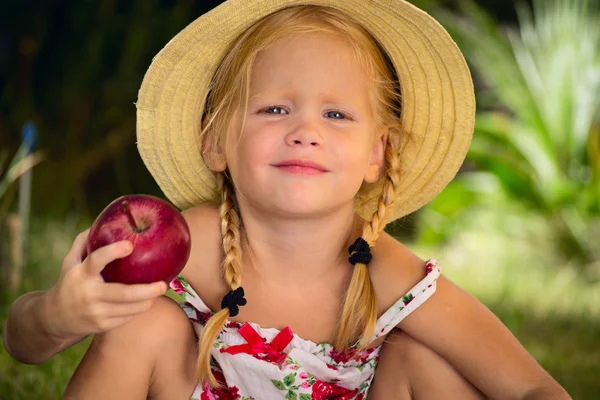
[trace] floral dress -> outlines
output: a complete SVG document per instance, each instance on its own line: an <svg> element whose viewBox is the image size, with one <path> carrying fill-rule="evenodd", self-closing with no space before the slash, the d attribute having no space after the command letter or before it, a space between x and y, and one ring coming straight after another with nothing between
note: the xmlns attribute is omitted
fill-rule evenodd
<svg viewBox="0 0 600 400"><path fill-rule="evenodd" d="M239 399L243 400L260 399L278 399L301 400L317 399L362 400L366 396L378 362L381 345L356 354L354 345L348 353L338 353L330 343L316 343L302 338L295 334L287 327L282 330L271 328L263 328L252 322L240 323L228 320L213 344L211 366L213 374L222 387L217 389L199 383L192 396L192 400ZM440 275L441 269L436 259L432 259L426 262L426 276L392 306L378 319L375 332L369 342L386 335L402 320L426 300L435 292L437 279ZM199 338L212 312L188 283L180 275L169 284L184 300L181 305L191 321Z"/></svg>

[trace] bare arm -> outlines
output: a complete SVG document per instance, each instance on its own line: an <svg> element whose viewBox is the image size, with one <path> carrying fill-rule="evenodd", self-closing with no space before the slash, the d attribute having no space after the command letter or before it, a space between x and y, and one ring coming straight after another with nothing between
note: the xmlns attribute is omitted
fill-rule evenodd
<svg viewBox="0 0 600 400"><path fill-rule="evenodd" d="M167 286L163 281L150 284L126 285L118 283L105 283L100 274L105 265L117 258L124 257L130 253L131 249L126 242L113 243L96 250L84 259L88 231L84 231L75 239L72 247L63 262L58 282L47 292L31 292L19 297L11 306L4 330L3 341L7 352L18 361L29 364L36 364L46 361L55 354L77 343L90 334L108 331L127 322L136 314L148 310L155 299L166 291Z"/></svg>
<svg viewBox="0 0 600 400"><path fill-rule="evenodd" d="M443 358L466 379L489 398L529 400L542 399L570 399L567 393L537 362L526 350L503 323L482 303L441 275L437 281L437 291L413 312L396 326ZM370 274L376 291L381 312L385 311L416 283L422 280L425 274L425 262L389 235L382 235L376 251L380 262L373 264Z"/></svg>
<svg viewBox="0 0 600 400"><path fill-rule="evenodd" d="M127 256L130 252L122 242L112 244L99 249L86 257L85 250L89 229L77 236L63 262L59 279L52 289L45 292L33 292L22 295L12 304L4 329L3 341L7 352L18 361L29 364L40 364L65 349L79 342L90 334L105 332L119 327L132 319L134 315L147 311L152 305L154 300L162 295L167 289L167 285L163 282L148 284L127 285L116 283L105 283L100 275L101 270L114 259ZM205 260L208 249L198 246L204 243L213 243L218 235L218 211L213 207L197 207L182 212L188 222L193 235L193 253L199 253ZM214 251L210 252L219 255L219 249Z"/></svg>
<svg viewBox="0 0 600 400"><path fill-rule="evenodd" d="M4 347L11 356L21 362L28 364L37 364L42 363L61 351L81 341L86 336L56 337L49 328L46 315L54 315L48 304L48 292L32 292L20 296L11 307L4 327L3 334Z"/></svg>
<svg viewBox="0 0 600 400"><path fill-rule="evenodd" d="M416 338L446 359L464 376L488 396L493 398L531 400L540 399L571 399L563 389L536 361L523 347L501 321L482 304L443 276L438 279L436 293L402 322L397 326Z"/></svg>
<svg viewBox="0 0 600 400"><path fill-rule="evenodd" d="M551 387L543 387L534 389L522 397L521 400L572 400L572 399L565 390L560 387L559 388Z"/></svg>

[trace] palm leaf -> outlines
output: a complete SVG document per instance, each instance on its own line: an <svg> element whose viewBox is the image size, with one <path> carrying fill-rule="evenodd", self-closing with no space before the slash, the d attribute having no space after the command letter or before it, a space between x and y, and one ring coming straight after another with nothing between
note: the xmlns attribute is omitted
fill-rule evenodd
<svg viewBox="0 0 600 400"><path fill-rule="evenodd" d="M472 0L465 0L460 3L463 17L443 11L437 14L441 22L450 32L473 68L478 89L479 109L474 138L467 158L479 168L495 176L501 187L514 198L526 203L556 222L558 230L567 244L587 262L591 253L587 239L593 219L600 214L600 140L598 132L600 109L600 4L584 0L533 0L533 10L522 4L518 6L519 28L502 28Z"/></svg>
<svg viewBox="0 0 600 400"><path fill-rule="evenodd" d="M520 29L503 30L471 0L461 2L461 9L466 17L459 18L447 12L440 15L441 21L450 31L483 82L483 91L489 93L484 98L492 101L482 104L483 108L505 110L510 121L501 126L490 128L490 124L498 122L484 114L478 116L473 150L469 154L469 159L480 159L485 153L480 150L488 147L487 154L494 159L505 158L504 166L512 166L521 173L525 170L522 161L527 159L538 193L537 197L548 197L543 203L550 207L559 207L574 191L572 182L577 182L581 190L591 182L598 182L598 168L590 168L589 144L593 123L598 118L600 103L600 30L598 6L583 0L534 0L534 12L522 5L518 8ZM591 173L593 178L585 180L581 178ZM507 173L505 168L496 168L498 172ZM592 194L599 194L595 188Z"/></svg>
<svg viewBox="0 0 600 400"><path fill-rule="evenodd" d="M546 0L534 2L534 16L526 6L518 7L520 26L519 36L515 31L508 32L517 63L540 114L545 130L548 134L554 148L560 156L560 163L564 170L580 166L584 157L588 136L600 103L598 93L600 89L600 30L598 23L598 8L585 1Z"/></svg>
<svg viewBox="0 0 600 400"><path fill-rule="evenodd" d="M28 153L28 149L22 145L17 152L11 161L6 173L0 178L0 199L4 195L12 183L16 181L20 176L32 168L43 160L43 154L39 152L32 153Z"/></svg>

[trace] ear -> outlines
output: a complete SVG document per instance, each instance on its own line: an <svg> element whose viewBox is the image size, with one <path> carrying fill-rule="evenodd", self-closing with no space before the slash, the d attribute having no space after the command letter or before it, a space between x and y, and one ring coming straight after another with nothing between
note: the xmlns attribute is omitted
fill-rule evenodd
<svg viewBox="0 0 600 400"><path fill-rule="evenodd" d="M364 181L368 183L373 183L378 180L385 162L385 152L389 128L382 129L384 130L376 132L369 160L365 174Z"/></svg>
<svg viewBox="0 0 600 400"><path fill-rule="evenodd" d="M204 160L209 168L214 172L222 172L226 169L227 165L226 160L225 153L220 145L215 142L214 135L209 134L202 152Z"/></svg>

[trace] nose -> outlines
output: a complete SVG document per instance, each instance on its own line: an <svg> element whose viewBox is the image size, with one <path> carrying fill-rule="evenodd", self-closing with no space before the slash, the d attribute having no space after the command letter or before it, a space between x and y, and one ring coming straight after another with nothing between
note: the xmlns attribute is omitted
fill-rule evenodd
<svg viewBox="0 0 600 400"><path fill-rule="evenodd" d="M311 147L321 147L323 143L323 139L315 122L313 121L304 120L299 122L297 126L288 133L285 138L286 143L290 146Z"/></svg>

